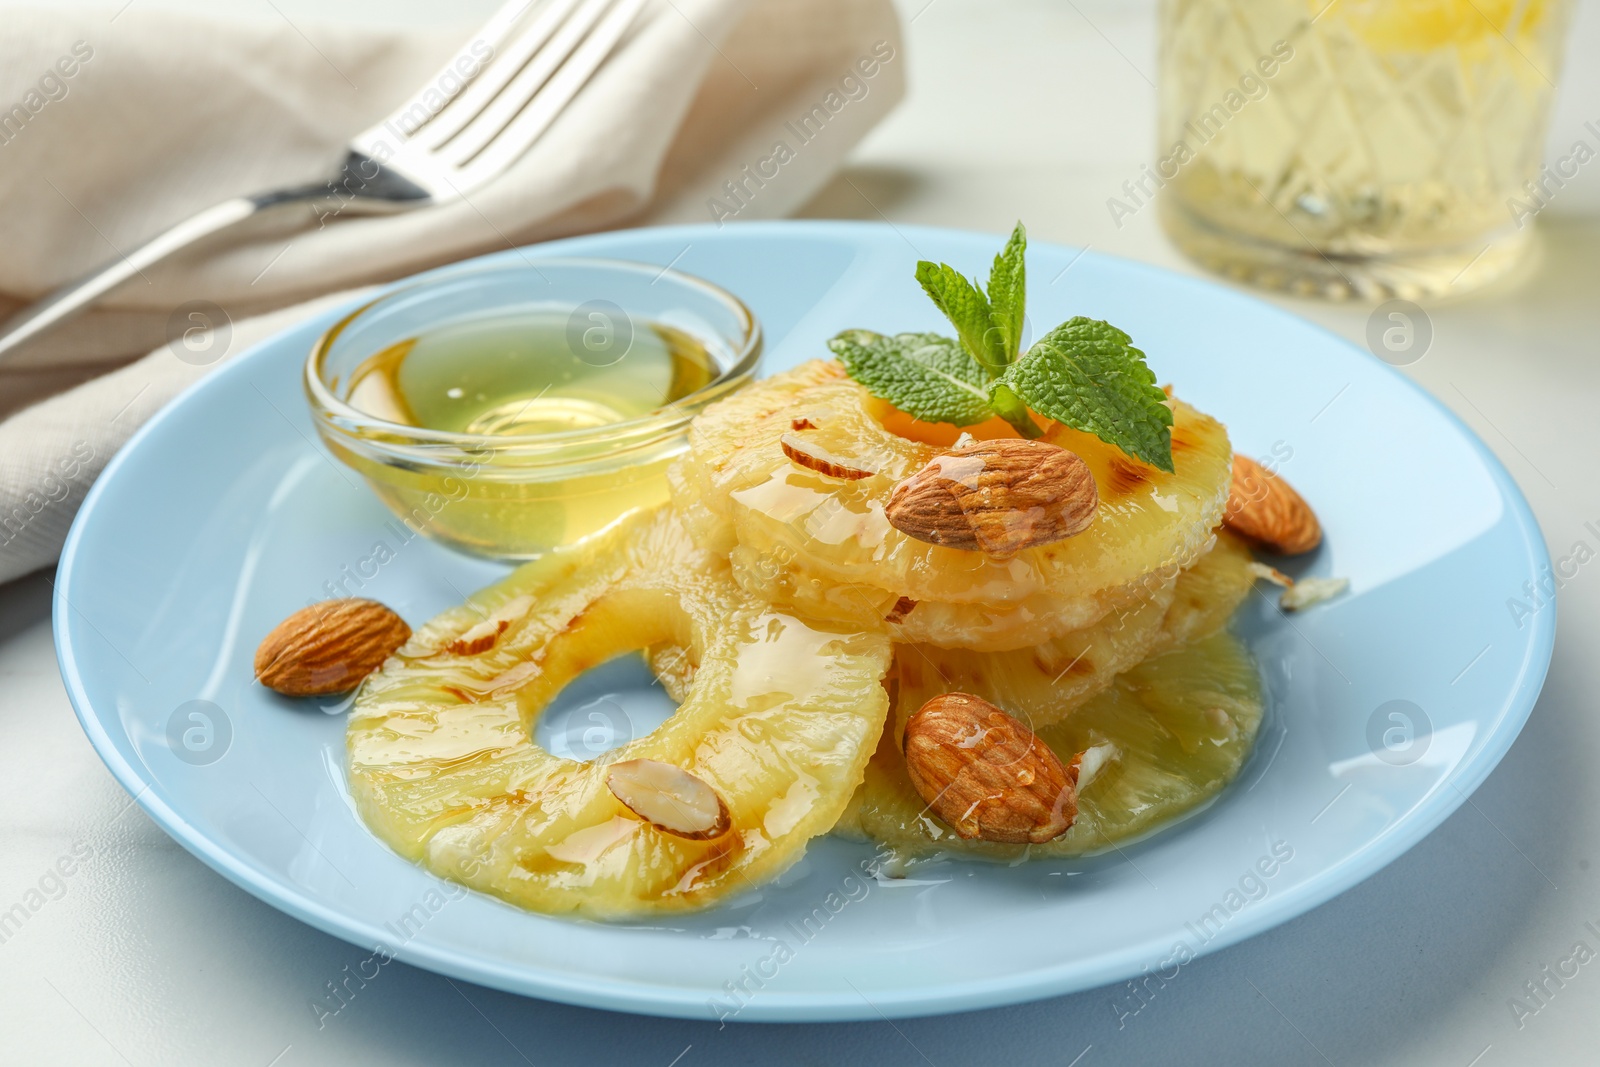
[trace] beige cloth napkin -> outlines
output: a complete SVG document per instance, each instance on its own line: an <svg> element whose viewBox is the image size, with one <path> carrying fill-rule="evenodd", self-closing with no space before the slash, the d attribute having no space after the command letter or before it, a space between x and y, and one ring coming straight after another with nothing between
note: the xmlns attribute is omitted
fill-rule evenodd
<svg viewBox="0 0 1600 1067"><path fill-rule="evenodd" d="M902 44L890 0L653 0L628 38L551 129L511 171L464 202L389 218L317 220L306 207L288 208L148 272L84 315L0 365L0 582L53 562L88 485L139 424L222 359L285 326L350 297L349 290L480 253L595 229L682 221L734 221L781 216L803 204L904 91ZM0 40L0 315L4 315L194 212L230 196L322 180L335 171L349 136L380 119L429 79L474 30L382 30L318 25L276 17L234 22L142 10L136 3L120 11L8 10ZM208 321L187 316L197 300L224 308L226 330L184 334ZM747 175L759 164L769 176L757 182ZM792 131L806 117L804 142Z"/></svg>

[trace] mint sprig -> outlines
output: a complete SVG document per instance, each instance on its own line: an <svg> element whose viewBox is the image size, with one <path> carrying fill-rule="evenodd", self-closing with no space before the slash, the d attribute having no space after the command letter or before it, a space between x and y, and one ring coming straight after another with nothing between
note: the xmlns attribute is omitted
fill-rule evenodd
<svg viewBox="0 0 1600 1067"><path fill-rule="evenodd" d="M1027 439L1043 433L1030 412L1086 432L1161 470L1172 472L1171 435L1172 414L1143 355L1126 333L1102 321L1076 317L1050 331L1022 353L1026 283L1024 227L1019 222L1003 250L995 258L985 287L946 264L920 261L915 272L919 284L955 327L959 341L933 334L901 334L889 337L863 330L844 331L829 343L850 374L873 394L919 420L967 426L999 415Z"/></svg>
<svg viewBox="0 0 1600 1067"><path fill-rule="evenodd" d="M1009 366L994 386L1008 389L1025 399L1034 411L1097 437L1162 470L1172 471L1170 432L1172 414L1152 372L1126 333L1108 323L1079 316L1060 325L1035 342L1021 359Z"/></svg>

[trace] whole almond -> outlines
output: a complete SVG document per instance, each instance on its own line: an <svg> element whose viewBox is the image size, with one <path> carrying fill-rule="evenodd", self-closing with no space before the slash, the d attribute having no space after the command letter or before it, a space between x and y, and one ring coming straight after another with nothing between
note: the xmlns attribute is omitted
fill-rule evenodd
<svg viewBox="0 0 1600 1067"><path fill-rule="evenodd" d="M904 740L908 774L920 797L963 838L1012 843L1042 843L1056 838L1072 826L1077 814L1076 792L1071 777L1059 758L1024 724L978 696L956 692L932 698L907 721Z"/></svg>
<svg viewBox="0 0 1600 1067"><path fill-rule="evenodd" d="M1254 460L1236 453L1233 458L1230 491L1224 514L1224 524L1238 534L1278 554L1293 555L1309 552L1320 544L1322 537L1321 527L1310 505L1280 476L1267 470Z"/></svg>
<svg viewBox="0 0 1600 1067"><path fill-rule="evenodd" d="M410 637L411 630L404 620L383 604L368 599L350 598L324 601L297 611L275 627L258 646L253 664L260 683L286 696L301 697L346 692L358 685Z"/></svg>
<svg viewBox="0 0 1600 1067"><path fill-rule="evenodd" d="M708 840L723 835L731 827L731 815L726 803L711 785L692 773L669 763L648 759L633 759L613 764L606 777L607 788L624 806L660 831L690 840Z"/></svg>
<svg viewBox="0 0 1600 1067"><path fill-rule="evenodd" d="M1086 463L1071 451L1041 441L998 439L971 443L935 456L920 470L896 486L884 511L891 525L914 539L941 546L1004 555L1075 536L1091 524L1099 501L1095 481Z"/></svg>

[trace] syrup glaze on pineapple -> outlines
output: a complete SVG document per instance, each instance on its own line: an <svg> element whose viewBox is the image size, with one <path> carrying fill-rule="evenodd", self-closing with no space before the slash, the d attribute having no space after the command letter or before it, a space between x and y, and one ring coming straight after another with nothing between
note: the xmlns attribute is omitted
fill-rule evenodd
<svg viewBox="0 0 1600 1067"><path fill-rule="evenodd" d="M1212 801L1237 775L1252 748L1265 709L1255 663L1241 641L1224 631L1145 661L1055 725L1043 727L1036 733L1065 762L1092 746L1109 743L1116 754L1077 797L1078 817L1067 833L1045 844L1013 845L962 839L932 813L912 786L892 730L885 731L865 779L835 832L873 841L898 860L914 860L947 854L1010 861L1020 858L1066 857L1098 853L1163 827Z"/></svg>
<svg viewBox="0 0 1600 1067"><path fill-rule="evenodd" d="M897 705L893 728L902 730L905 720L931 698L953 690L980 695L1036 730L1067 718L1078 706L1107 688L1116 676L1163 652L1221 631L1253 585L1250 550L1237 538L1222 531L1214 548L1171 583L1157 583L1147 598L1106 616L1093 626L1071 632L1032 647L1004 652L945 649L930 645L896 644Z"/></svg>
<svg viewBox="0 0 1600 1067"><path fill-rule="evenodd" d="M929 545L892 528L882 510L892 487L921 468L945 446L899 435L909 428L894 420L879 422L884 411L835 363L813 362L765 380L707 411L691 429L691 452L670 475L675 500L702 544L732 556L736 577L753 593L811 616L877 627L901 596L920 605L890 631L898 638L990 650L1018 649L1093 623L1108 611L1145 594L1128 586L1155 570L1187 567L1207 548L1226 499L1232 454L1225 431L1214 419L1174 400L1173 474L1147 467L1089 434L1051 423L1042 440L1067 448L1086 460L1100 490L1101 504L1090 529L1065 541L1024 550L1007 558ZM794 465L784 454L778 439L798 424L823 449L876 473L847 483ZM981 425L984 432L1015 432Z"/></svg>
<svg viewBox="0 0 1600 1067"><path fill-rule="evenodd" d="M887 637L831 630L772 609L737 590L723 563L694 549L671 511L659 511L525 566L422 628L358 693L347 734L350 791L366 824L397 852L448 878L533 910L617 919L704 907L779 874L801 855L809 838L830 830L858 784L886 717ZM679 710L660 728L586 763L552 756L532 742L532 721L569 680L595 664L664 641L691 650L697 665ZM692 840L656 831L622 805L604 783L609 764L643 757L688 770L715 789L731 810L732 830L712 840ZM491 649L472 655L450 652L455 639L487 618L508 622Z"/></svg>

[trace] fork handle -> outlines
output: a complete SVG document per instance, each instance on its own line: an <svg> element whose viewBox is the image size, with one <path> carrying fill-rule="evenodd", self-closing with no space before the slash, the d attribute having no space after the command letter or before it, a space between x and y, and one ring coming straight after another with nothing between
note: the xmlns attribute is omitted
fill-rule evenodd
<svg viewBox="0 0 1600 1067"><path fill-rule="evenodd" d="M0 363L4 363L10 352L81 311L108 292L139 275L149 267L211 235L227 229L265 209L287 203L310 202L330 198L331 182L287 188L250 197L235 197L207 208L180 222L95 271L61 287L15 314L0 326ZM377 187L378 182L363 182Z"/></svg>
<svg viewBox="0 0 1600 1067"><path fill-rule="evenodd" d="M23 309L0 326L0 363L19 346L77 313L114 288L140 275L143 271L203 238L236 224L260 211L266 198L236 197L210 207L173 226L101 268L62 287Z"/></svg>

